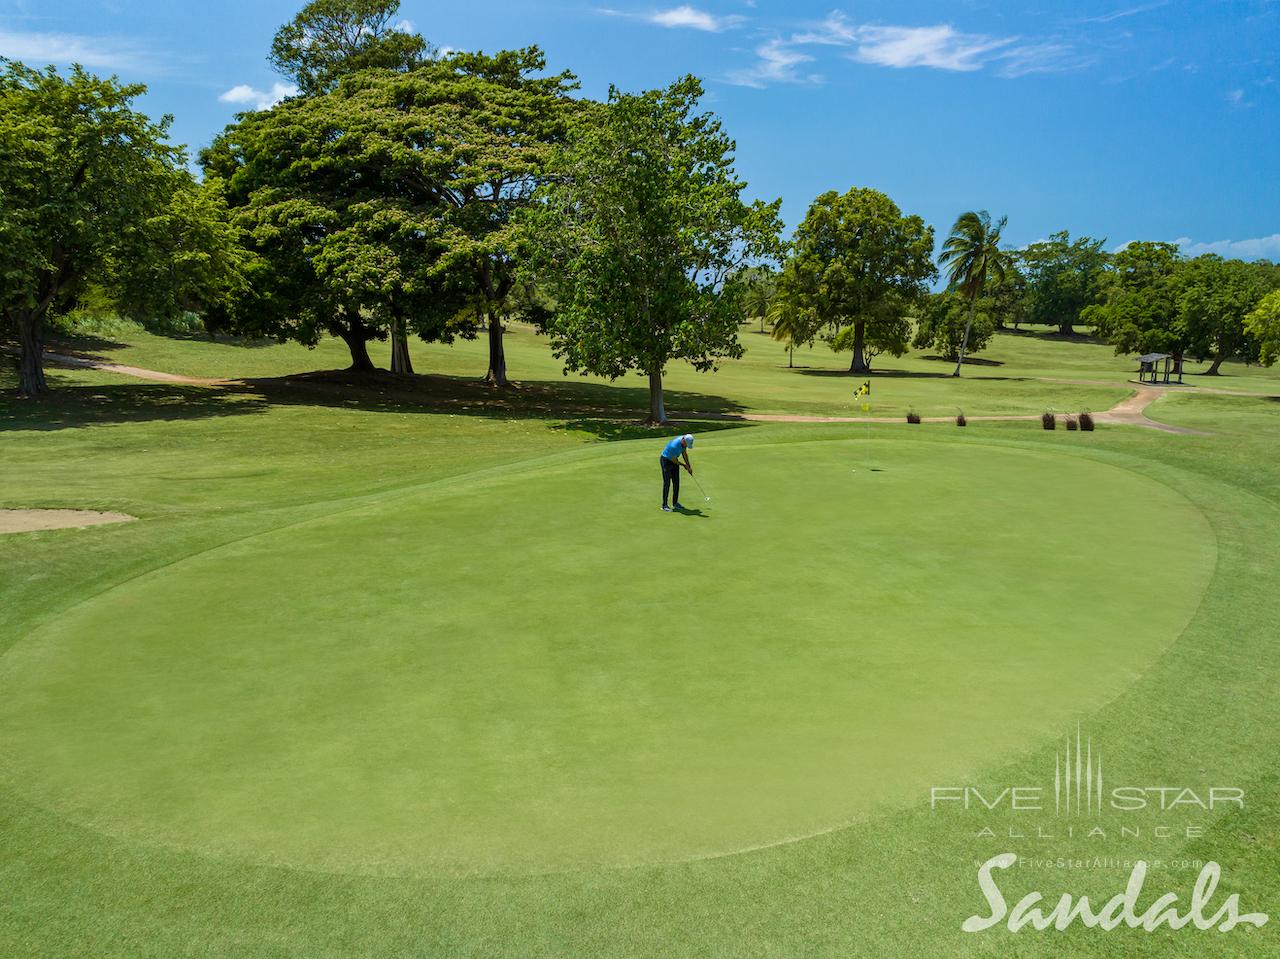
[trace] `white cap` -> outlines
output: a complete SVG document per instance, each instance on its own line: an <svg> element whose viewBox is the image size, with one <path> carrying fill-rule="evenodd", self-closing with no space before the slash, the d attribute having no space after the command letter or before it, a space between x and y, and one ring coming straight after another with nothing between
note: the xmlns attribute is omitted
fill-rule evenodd
<svg viewBox="0 0 1280 959"><path fill-rule="evenodd" d="M693 445L694 439L693 434L685 434L682 438L684 445L690 447Z"/></svg>

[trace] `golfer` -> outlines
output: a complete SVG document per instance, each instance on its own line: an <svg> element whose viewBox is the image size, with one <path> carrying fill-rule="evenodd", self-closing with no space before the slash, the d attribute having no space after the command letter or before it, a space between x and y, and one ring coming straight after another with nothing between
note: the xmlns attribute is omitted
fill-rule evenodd
<svg viewBox="0 0 1280 959"><path fill-rule="evenodd" d="M679 470L682 466L692 477L693 473L687 450L692 447L694 439L690 433L670 440L666 445L660 457L663 483L662 510L668 512L683 509L679 501L680 479ZM669 490L673 493L672 506L668 506L668 494Z"/></svg>

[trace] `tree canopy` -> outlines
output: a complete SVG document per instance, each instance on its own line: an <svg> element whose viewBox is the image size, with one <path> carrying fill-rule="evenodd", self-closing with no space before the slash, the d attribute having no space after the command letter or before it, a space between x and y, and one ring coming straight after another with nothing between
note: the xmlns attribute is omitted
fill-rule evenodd
<svg viewBox="0 0 1280 959"><path fill-rule="evenodd" d="M854 188L843 194L831 190L816 198L795 233L792 254L783 269L779 284L780 303L790 312L811 317L826 332L829 342L852 350L851 373L869 372L868 343L887 345L895 340L890 330L870 328L888 325L900 331L904 312L927 293L927 283L937 275L932 259L934 233L918 215L904 215L887 195L869 188Z"/></svg>
<svg viewBox="0 0 1280 959"><path fill-rule="evenodd" d="M547 282L558 306L549 327L554 351L570 370L616 378L634 369L649 376L651 420L666 421L662 377L670 362L683 359L699 370L713 369L720 358L742 355L737 330L742 318L742 285L725 282L745 264L780 255L778 201L748 203L741 197L745 187L733 168L733 144L714 115L697 111L703 91L699 80L687 76L664 89L629 95L612 88L607 103L583 113L556 157L553 174L540 193L541 203L529 219L537 235L537 276Z"/></svg>
<svg viewBox="0 0 1280 959"><path fill-rule="evenodd" d="M1139 353L1163 352L1182 358L1190 342L1178 305L1178 291L1175 276L1181 256L1176 245L1164 242L1141 241L1130 244L1113 256L1101 303L1084 309L1081 320L1094 326L1097 333L1107 339L1119 353Z"/></svg>
<svg viewBox="0 0 1280 959"><path fill-rule="evenodd" d="M396 19L400 4L399 0L311 0L293 19L278 30L272 42L270 61L279 72L293 80L302 94L315 94L331 89L342 76L368 69L410 70L430 58L432 52L425 40Z"/></svg>
<svg viewBox="0 0 1280 959"><path fill-rule="evenodd" d="M991 280L1002 281L1009 270L1010 257L1000 246L1003 231L1007 222L1006 217L993 224L988 211L965 211L956 221L943 247L939 261L947 272L949 288L959 292L968 303L969 313L955 353L956 366L953 375L960 376L964 358L967 349L978 301Z"/></svg>
<svg viewBox="0 0 1280 959"><path fill-rule="evenodd" d="M369 69L346 77L330 92L288 100L269 111L244 115L202 156L208 178L223 185L235 215L264 265L255 275L254 292L229 319L239 330L314 343L324 331L344 338L356 369L373 369L365 346L370 339L392 338L392 369L409 372L406 333L441 341L475 333L476 301L500 307L513 286L519 238L513 213L530 198L562 120L558 114L571 77L528 78L543 62L541 52L531 48L485 59L475 55L426 64L406 73ZM500 331L500 320L491 309L490 325Z"/></svg>
<svg viewBox="0 0 1280 959"><path fill-rule="evenodd" d="M20 391L34 395L48 390L43 370L44 323L50 314L69 310L90 284L126 315L139 316L209 306L240 287L245 258L235 243L219 193L199 187L186 170L184 152L168 142L169 117L155 122L132 107L146 87L94 77L76 66L64 77L53 67L37 71L19 63L0 61L0 320L16 336L20 346Z"/></svg>
<svg viewBox="0 0 1280 959"><path fill-rule="evenodd" d="M1280 356L1280 289L1266 295L1249 314L1246 319L1246 329L1248 334L1257 343L1260 362L1267 366L1273 365Z"/></svg>
<svg viewBox="0 0 1280 959"><path fill-rule="evenodd" d="M1030 244L1022 250L1019 257L1026 280L1027 296L1027 322L1056 327L1061 335L1072 335L1082 313L1086 308L1099 302L1103 292L1109 258L1104 248L1105 241L1088 237L1071 238L1066 230L1051 235L1048 240Z"/></svg>

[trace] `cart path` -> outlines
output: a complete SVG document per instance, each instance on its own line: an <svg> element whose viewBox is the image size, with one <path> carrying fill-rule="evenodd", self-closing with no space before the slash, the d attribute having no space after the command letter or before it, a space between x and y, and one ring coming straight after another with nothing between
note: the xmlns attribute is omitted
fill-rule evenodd
<svg viewBox="0 0 1280 959"><path fill-rule="evenodd" d="M1130 382L1122 384L1114 381L1040 378L1042 382L1132 388L1135 392L1109 410L1093 414L1095 422L1136 426L1180 435L1208 435L1198 431L1150 420L1144 412L1154 401L1167 394L1163 389ZM215 387L222 386L245 385L245 380L186 376L104 361L69 354L45 352L45 359L59 365L102 371L144 380L171 384ZM860 417L793 414L737 413L707 413L690 412L683 414L686 419L789 423L847 423L868 424L892 422L897 420L884 417ZM969 415L968 422L1039 421L1039 414ZM1272 394L1240 392L1210 388L1192 387L1198 392L1226 395L1264 397ZM954 417L922 417L924 423L951 423Z"/></svg>

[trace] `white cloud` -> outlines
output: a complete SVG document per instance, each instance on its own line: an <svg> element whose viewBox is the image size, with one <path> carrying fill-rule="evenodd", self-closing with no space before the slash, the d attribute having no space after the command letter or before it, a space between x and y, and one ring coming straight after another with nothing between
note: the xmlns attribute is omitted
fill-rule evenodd
<svg viewBox="0 0 1280 959"><path fill-rule="evenodd" d="M1280 261L1280 232L1266 237L1238 240L1223 240L1211 242L1196 242L1186 236L1173 241L1186 254L1193 257L1208 254L1216 254L1229 259L1243 259L1247 260L1264 259Z"/></svg>
<svg viewBox="0 0 1280 959"><path fill-rule="evenodd" d="M731 72L726 79L745 86L766 86L770 81L789 82L818 81L817 75L800 76L796 67L815 58L805 48L825 46L847 48L849 58L862 63L899 69L924 68L956 72L973 72L989 68L1007 79L1038 73L1062 72L1093 62L1064 41L1025 41L1017 36L1000 36L963 32L950 25L910 26L856 23L841 11L834 11L821 21L812 23L787 37L777 37L756 47L756 62L750 67Z"/></svg>
<svg viewBox="0 0 1280 959"><path fill-rule="evenodd" d="M253 110L265 110L287 97L294 96L300 91L295 85L277 82L266 92L245 84L236 85L218 96L220 102L247 106Z"/></svg>
<svg viewBox="0 0 1280 959"><path fill-rule="evenodd" d="M923 67L966 72L981 69L991 53L1014 42L1014 38L999 38L958 32L947 24L927 27L864 26L857 31L855 58L862 62L897 68Z"/></svg>
<svg viewBox="0 0 1280 959"><path fill-rule="evenodd" d="M130 41L63 33L0 31L0 56L23 62L32 67L42 67L48 64L66 65L78 63L88 68L127 71L134 71L153 66L152 58L136 44Z"/></svg>
<svg viewBox="0 0 1280 959"><path fill-rule="evenodd" d="M670 28L692 29L707 32L717 33L734 28L742 24L746 18L738 15L719 16L688 5L683 5L672 8L655 10L648 13L636 14L609 8L599 8L597 12L610 16L639 20L655 25Z"/></svg>
<svg viewBox="0 0 1280 959"><path fill-rule="evenodd" d="M750 67L733 71L725 78L731 83L742 86L762 88L773 82L816 82L819 78L813 75L803 77L799 75L797 69L801 64L813 61L813 57L798 50L779 39L772 39L756 48L757 62Z"/></svg>
<svg viewBox="0 0 1280 959"><path fill-rule="evenodd" d="M1075 48L1066 43L1046 42L1015 46L1001 52L993 58L1000 76L1011 79L1036 73L1058 73L1080 68L1096 62L1096 57L1080 54Z"/></svg>

